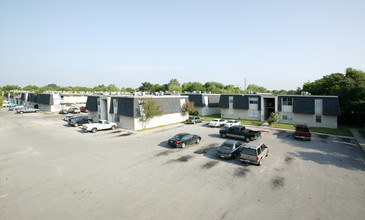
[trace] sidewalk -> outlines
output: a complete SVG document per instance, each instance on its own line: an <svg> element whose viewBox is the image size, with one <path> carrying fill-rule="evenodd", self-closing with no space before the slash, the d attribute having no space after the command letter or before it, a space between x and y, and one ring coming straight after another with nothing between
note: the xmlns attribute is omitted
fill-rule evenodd
<svg viewBox="0 0 365 220"><path fill-rule="evenodd" d="M365 152L365 138L360 134L358 130L360 129L356 128L350 128L351 132L353 133L354 137L357 141L359 146L362 148L363 152Z"/></svg>

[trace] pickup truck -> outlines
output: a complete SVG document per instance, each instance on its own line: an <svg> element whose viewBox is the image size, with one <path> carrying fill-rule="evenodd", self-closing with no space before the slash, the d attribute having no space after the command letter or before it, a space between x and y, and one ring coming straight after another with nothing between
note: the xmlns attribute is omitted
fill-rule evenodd
<svg viewBox="0 0 365 220"><path fill-rule="evenodd" d="M20 114L27 113L34 113L32 112L37 113L39 112L39 109L37 109L29 107L21 107L23 108L18 108L16 109L16 113Z"/></svg>
<svg viewBox="0 0 365 220"><path fill-rule="evenodd" d="M82 129L88 132L90 132L94 133L99 130L105 130L109 129L114 130L116 127L117 129L117 124L112 122L109 122L105 120L101 120L96 123L88 124L84 124L82 127Z"/></svg>
<svg viewBox="0 0 365 220"><path fill-rule="evenodd" d="M233 126L226 129L223 129L219 131L220 134L222 138L229 137L240 139L244 139L247 142L258 139L260 136L261 138L261 132L248 129L245 128L245 126Z"/></svg>
<svg viewBox="0 0 365 220"><path fill-rule="evenodd" d="M295 127L295 131L294 134L295 139L311 140L311 134L309 126L305 124L298 124L293 127Z"/></svg>

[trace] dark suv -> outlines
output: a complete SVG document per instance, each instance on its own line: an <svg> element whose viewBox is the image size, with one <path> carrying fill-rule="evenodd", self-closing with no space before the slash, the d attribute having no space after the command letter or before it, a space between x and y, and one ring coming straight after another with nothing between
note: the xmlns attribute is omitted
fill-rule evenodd
<svg viewBox="0 0 365 220"><path fill-rule="evenodd" d="M75 127L85 124L94 122L93 121L93 120L88 118L87 116L85 117L86 116L81 116L79 117L71 117L73 118L69 119L68 124Z"/></svg>

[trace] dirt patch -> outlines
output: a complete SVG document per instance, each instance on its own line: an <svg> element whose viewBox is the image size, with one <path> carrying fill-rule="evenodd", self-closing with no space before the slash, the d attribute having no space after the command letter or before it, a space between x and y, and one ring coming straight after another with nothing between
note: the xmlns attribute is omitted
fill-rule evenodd
<svg viewBox="0 0 365 220"><path fill-rule="evenodd" d="M133 134L131 133L124 133L120 134L120 136L128 136Z"/></svg>
<svg viewBox="0 0 365 220"><path fill-rule="evenodd" d="M325 135L318 135L319 138L324 139L328 139L329 136Z"/></svg>
<svg viewBox="0 0 365 220"><path fill-rule="evenodd" d="M290 163L293 161L293 157L292 157L288 155L287 155L284 160L285 160L285 162L289 164Z"/></svg>
<svg viewBox="0 0 365 220"><path fill-rule="evenodd" d="M248 172L250 172L250 170L246 167L238 167L240 168L236 168L234 174L234 176L239 177L243 177L247 176Z"/></svg>
<svg viewBox="0 0 365 220"><path fill-rule="evenodd" d="M283 188L285 184L285 178L281 177L275 177L274 179L273 177L271 184L273 189L276 190Z"/></svg>
<svg viewBox="0 0 365 220"><path fill-rule="evenodd" d="M175 160L178 162L186 162L194 156L189 155L185 155L187 156L183 156Z"/></svg>
<svg viewBox="0 0 365 220"><path fill-rule="evenodd" d="M161 152L155 155L156 157L169 155L169 154L173 153L170 151L165 151Z"/></svg>
<svg viewBox="0 0 365 220"><path fill-rule="evenodd" d="M350 143L351 141L351 139L349 138L342 138L341 136L340 140L344 142Z"/></svg>
<svg viewBox="0 0 365 220"><path fill-rule="evenodd" d="M193 152L196 154L203 154L207 152L205 151L209 148L215 147L219 145L218 143L214 143L212 144L208 144L210 145L201 148Z"/></svg>
<svg viewBox="0 0 365 220"><path fill-rule="evenodd" d="M211 168L217 164L218 164L218 161L210 161L206 163L201 166L202 168L209 169Z"/></svg>

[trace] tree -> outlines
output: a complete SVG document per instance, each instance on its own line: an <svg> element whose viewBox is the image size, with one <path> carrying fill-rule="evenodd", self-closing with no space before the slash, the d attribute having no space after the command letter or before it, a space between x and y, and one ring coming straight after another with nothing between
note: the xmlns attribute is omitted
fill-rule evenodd
<svg viewBox="0 0 365 220"><path fill-rule="evenodd" d="M271 112L269 117L268 120L269 125L274 124L272 123L277 123L280 119L280 113L278 112Z"/></svg>
<svg viewBox="0 0 365 220"><path fill-rule="evenodd" d="M168 91L171 92L175 91L180 92L182 91L179 81L176 79L171 79L169 83L168 84Z"/></svg>
<svg viewBox="0 0 365 220"><path fill-rule="evenodd" d="M5 85L7 86L3 86L2 89L4 91L18 90L22 90L20 89L22 88L16 85Z"/></svg>
<svg viewBox="0 0 365 220"><path fill-rule="evenodd" d="M248 84L246 91L250 91L258 93L266 93L268 92L266 88L252 84L250 84L249 86Z"/></svg>
<svg viewBox="0 0 365 220"><path fill-rule="evenodd" d="M152 84L148 82L145 82L141 84L143 85L138 88L140 92L141 91L151 91L153 86Z"/></svg>
<svg viewBox="0 0 365 220"><path fill-rule="evenodd" d="M189 82L187 83L183 83L182 87L182 91L186 91L190 92L197 91L206 91L206 90L202 83L196 82Z"/></svg>
<svg viewBox="0 0 365 220"><path fill-rule="evenodd" d="M22 90L31 91L35 91L39 89L39 87L34 85L29 85L27 86L22 88Z"/></svg>
<svg viewBox="0 0 365 220"><path fill-rule="evenodd" d="M105 91L114 92L119 92L120 90L115 84L111 84L106 88L107 90Z"/></svg>
<svg viewBox="0 0 365 220"><path fill-rule="evenodd" d="M182 105L182 111L183 113L187 113L187 112L191 115L195 115L195 106L193 101L190 102L190 101L187 102Z"/></svg>
<svg viewBox="0 0 365 220"><path fill-rule="evenodd" d="M347 68L345 74L338 73L334 73L325 76L320 79L313 82L308 82L303 85L303 90L309 92L313 95L334 95L339 97L340 106L341 106L342 113L349 114L365 113L365 72L357 70L351 68Z"/></svg>
<svg viewBox="0 0 365 220"><path fill-rule="evenodd" d="M162 115L163 111L163 110L161 107L161 105L157 105L155 101L150 98L147 98L143 100L142 106L143 112L142 114L144 119L143 121L147 121L155 117L160 116Z"/></svg>

